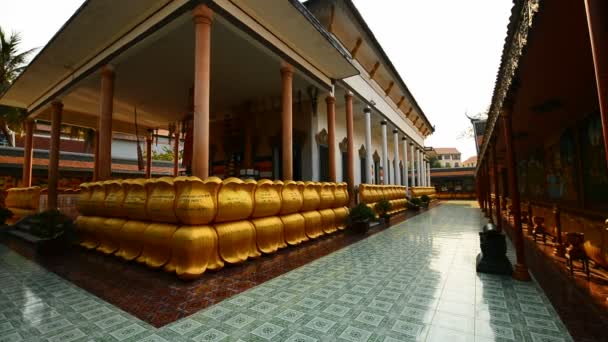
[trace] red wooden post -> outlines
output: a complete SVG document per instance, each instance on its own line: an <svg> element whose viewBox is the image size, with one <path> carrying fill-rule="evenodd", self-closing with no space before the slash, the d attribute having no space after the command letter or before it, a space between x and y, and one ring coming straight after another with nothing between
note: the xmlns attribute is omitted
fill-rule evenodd
<svg viewBox="0 0 608 342"><path fill-rule="evenodd" d="M506 155L510 192L512 208L514 219L514 243L516 251L516 264L512 275L514 279L522 281L530 281L531 279L526 265L523 241L523 237L521 215L520 199L518 187L518 180L516 170L516 158L513 144L512 119L511 107L507 103L508 108L503 108L500 115L504 136L506 148Z"/></svg>

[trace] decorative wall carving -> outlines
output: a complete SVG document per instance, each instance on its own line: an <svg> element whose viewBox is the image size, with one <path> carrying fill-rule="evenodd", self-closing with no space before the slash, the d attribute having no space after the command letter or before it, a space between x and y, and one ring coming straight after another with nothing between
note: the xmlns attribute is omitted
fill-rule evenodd
<svg viewBox="0 0 608 342"><path fill-rule="evenodd" d="M535 16L539 9L541 0L525 0L520 6L516 5L512 14L507 41L503 50L502 60L495 87L482 145L478 165L482 165L482 161L485 155L489 139L492 134L500 113L501 112L514 82L520 59L527 44L527 39ZM519 7L519 12L517 12L517 7Z"/></svg>
<svg viewBox="0 0 608 342"><path fill-rule="evenodd" d="M327 146L328 146L328 133L326 129L324 128L317 134L315 136L316 141L318 145Z"/></svg>
<svg viewBox="0 0 608 342"><path fill-rule="evenodd" d="M341 152L346 153L347 151L348 145L348 141L346 137L339 143L339 148Z"/></svg>
<svg viewBox="0 0 608 342"><path fill-rule="evenodd" d="M360 159L365 159L366 157L366 150L364 145L361 145L360 149L358 151Z"/></svg>

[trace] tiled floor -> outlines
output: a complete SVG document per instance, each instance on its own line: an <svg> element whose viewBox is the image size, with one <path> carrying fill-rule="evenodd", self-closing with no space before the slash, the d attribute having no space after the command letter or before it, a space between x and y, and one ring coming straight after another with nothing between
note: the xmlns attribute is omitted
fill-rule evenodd
<svg viewBox="0 0 608 342"><path fill-rule="evenodd" d="M342 231L329 235L261 257L233 267L229 266L217 272L207 272L200 278L194 281L181 281L174 275L150 269L140 264L126 262L113 256L108 256L78 248L71 249L62 254L44 255L35 252L33 245L9 234L0 235L0 243L7 245L13 250L85 290L120 308L124 311L156 327L160 327L192 314L315 260L384 230L383 226L376 226L365 234L352 234ZM422 212L407 211L390 219L395 225Z"/></svg>
<svg viewBox="0 0 608 342"><path fill-rule="evenodd" d="M4 246L0 248L0 341L90 341L142 340L153 341L404 341L412 340L429 341L568 341L572 340L542 291L535 283L518 283L507 277L475 274L474 260L479 249L477 233L482 222L478 209L473 207L473 202L450 202L294 270L183 319L157 329L90 294L18 255Z"/></svg>

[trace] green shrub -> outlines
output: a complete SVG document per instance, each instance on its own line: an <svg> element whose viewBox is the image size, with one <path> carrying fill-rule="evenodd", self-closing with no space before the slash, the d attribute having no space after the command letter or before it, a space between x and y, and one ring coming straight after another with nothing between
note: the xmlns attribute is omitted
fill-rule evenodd
<svg viewBox="0 0 608 342"><path fill-rule="evenodd" d="M364 203L360 203L350 210L349 215L350 220L354 222L362 221L371 220L375 219L375 212Z"/></svg>
<svg viewBox="0 0 608 342"><path fill-rule="evenodd" d="M392 209L392 205L388 200L383 198L375 204L376 213L377 212L378 212L380 216L386 216L388 212Z"/></svg>
<svg viewBox="0 0 608 342"><path fill-rule="evenodd" d="M63 214L58 210L50 210L36 214L31 219L31 226L30 233L35 236L44 239L53 239L61 237L71 240L75 240L75 230L74 225L71 219Z"/></svg>
<svg viewBox="0 0 608 342"><path fill-rule="evenodd" d="M4 225L5 224L7 219L11 218L13 216L13 212L6 208L0 208L0 225Z"/></svg>
<svg viewBox="0 0 608 342"><path fill-rule="evenodd" d="M414 205L417 206L421 206L422 204L422 200L420 199L421 198L416 197L412 198L409 202Z"/></svg>

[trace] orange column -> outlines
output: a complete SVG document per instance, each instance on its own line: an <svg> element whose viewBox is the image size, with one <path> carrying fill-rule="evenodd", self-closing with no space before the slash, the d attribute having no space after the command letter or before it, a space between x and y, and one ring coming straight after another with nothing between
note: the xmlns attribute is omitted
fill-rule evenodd
<svg viewBox="0 0 608 342"><path fill-rule="evenodd" d="M55 101L52 103L51 122L51 137L49 154L48 177L48 201L47 209L57 209L58 197L59 160L59 156L61 132L61 120L63 105L60 101Z"/></svg>
<svg viewBox="0 0 608 342"><path fill-rule="evenodd" d="M606 159L608 162L608 60L608 1L604 0L585 0L586 11L595 71L599 103L601 115L604 142L605 146Z"/></svg>
<svg viewBox="0 0 608 342"><path fill-rule="evenodd" d="M149 179L150 177L151 179L152 158L152 141L153 135L152 137L152 132L148 132L146 136L146 161L145 178Z"/></svg>
<svg viewBox="0 0 608 342"><path fill-rule="evenodd" d="M336 149L335 126L335 97L331 94L326 97L327 111L328 137L328 146L329 168L329 182L337 182L336 167Z"/></svg>
<svg viewBox="0 0 608 342"><path fill-rule="evenodd" d="M174 132L174 158L173 163L174 161L173 168L173 173L174 177L177 177L179 172L179 148L180 138L180 134L176 129L176 132Z"/></svg>
<svg viewBox="0 0 608 342"><path fill-rule="evenodd" d="M31 179L32 175L33 149L33 141L34 121L28 118L25 122L25 133L24 160L22 178L22 187L30 187L32 183Z"/></svg>
<svg viewBox="0 0 608 342"><path fill-rule="evenodd" d="M245 122L245 134L244 141L245 139L244 149L243 168L248 169L252 169L253 167L253 129L253 122Z"/></svg>
<svg viewBox="0 0 608 342"><path fill-rule="evenodd" d="M514 279L522 281L528 281L531 279L526 265L523 241L523 235L521 217L521 207L518 186L518 180L516 172L517 168L514 146L513 147L512 117L511 108L504 108L500 114L501 124L503 131L506 148L506 158L509 182L512 210L514 218L514 243L516 251L516 263L513 274Z"/></svg>
<svg viewBox="0 0 608 342"><path fill-rule="evenodd" d="M347 180L350 203L351 208L355 203L354 185L355 181L355 159L354 136L354 128L353 105L353 97L352 93L348 91L345 95L346 120L347 138Z"/></svg>
<svg viewBox="0 0 608 342"><path fill-rule="evenodd" d="M98 137L98 155L97 159L98 163L97 177L99 181L111 179L111 173L112 161L111 157L112 135L113 96L114 94L114 69L106 64L101 71L101 88L100 111Z"/></svg>
<svg viewBox="0 0 608 342"><path fill-rule="evenodd" d="M97 130L95 130L93 138L93 154L94 160L93 171L93 175L92 179L93 181L97 181L98 180L99 160L99 135Z"/></svg>
<svg viewBox="0 0 608 342"><path fill-rule="evenodd" d="M486 195L486 199L488 207L487 208L486 217L488 217L490 222L494 223L492 212L492 201L491 197L492 191L490 179L491 175L490 174L490 166L489 155L484 162L485 169L486 171L486 175L484 181L485 181L487 190Z"/></svg>
<svg viewBox="0 0 608 342"><path fill-rule="evenodd" d="M211 26L213 18L213 12L205 5L198 5L193 11L195 27L195 50L194 73L194 98L193 135L192 174L204 180L208 178L209 174L209 139L210 131L209 127L210 81L210 52Z"/></svg>
<svg viewBox="0 0 608 342"><path fill-rule="evenodd" d="M495 138L491 146L491 155L493 170L493 178L495 198L496 224L498 231L502 231L501 207L500 195L499 190L499 182L498 163L496 155L496 140Z"/></svg>
<svg viewBox="0 0 608 342"><path fill-rule="evenodd" d="M293 68L289 65L286 64L281 67L282 89L282 139L282 176L283 180L293 180L293 171L292 128L292 94Z"/></svg>

